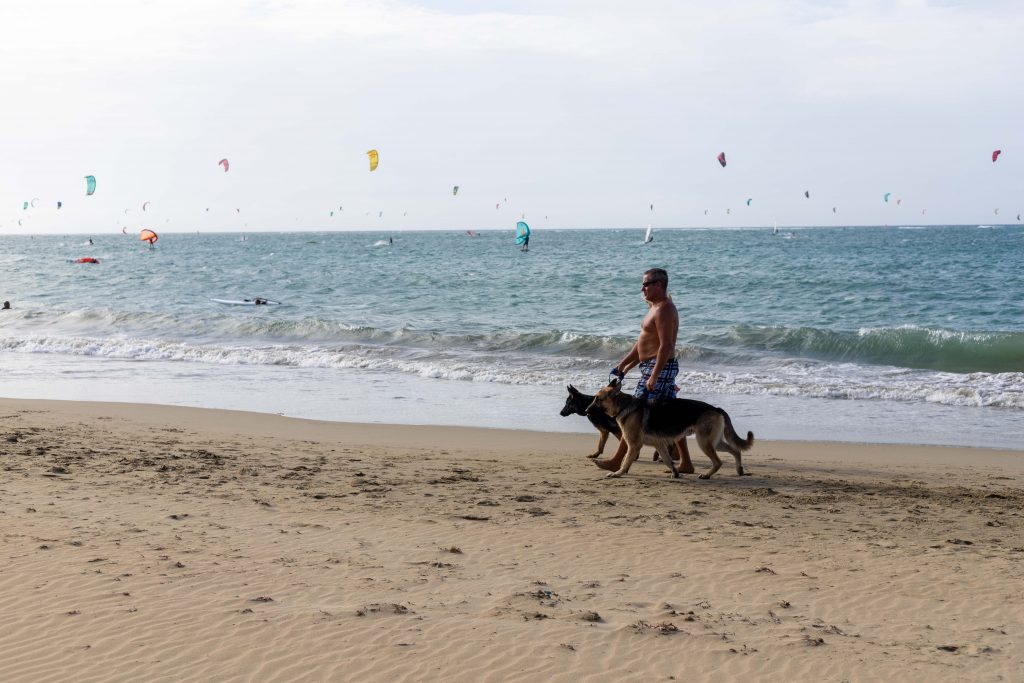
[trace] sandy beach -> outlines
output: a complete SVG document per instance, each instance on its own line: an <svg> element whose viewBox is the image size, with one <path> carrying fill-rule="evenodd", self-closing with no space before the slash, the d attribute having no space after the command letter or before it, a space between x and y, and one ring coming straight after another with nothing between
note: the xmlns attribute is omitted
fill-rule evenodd
<svg viewBox="0 0 1024 683"><path fill-rule="evenodd" d="M597 436L457 428L368 425L308 421L261 414L146 405L0 399L0 653L0 679L7 681L356 680L393 681L637 680L722 681L1021 680L1024 664L1024 452L955 448L758 441L744 460L749 476L736 477L729 461L712 481L671 480L647 450L625 479L609 480L587 460ZM707 467L704 456L693 449L697 469Z"/></svg>

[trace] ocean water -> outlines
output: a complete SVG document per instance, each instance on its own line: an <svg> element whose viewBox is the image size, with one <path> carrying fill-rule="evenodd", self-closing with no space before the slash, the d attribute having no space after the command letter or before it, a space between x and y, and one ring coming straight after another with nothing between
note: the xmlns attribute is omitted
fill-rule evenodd
<svg viewBox="0 0 1024 683"><path fill-rule="evenodd" d="M529 253L518 252L510 229L467 236L463 231L330 233L164 234L153 251L133 237L106 234L87 236L0 236L0 299L11 299L14 309L0 314L0 395L23 397L140 401L255 410L321 419L589 431L584 418L559 418L566 383L591 391L602 385L611 366L630 349L646 309L639 287L643 270L657 266L670 272L669 290L680 310L681 394L725 406L741 430L751 429L760 437L1021 447L1024 422L1024 228L1012 226L906 226L769 230L657 230L654 243L642 244L643 230L534 230ZM281 306L231 307L210 300L258 297L279 300ZM98 266L69 262L80 255L98 258Z"/></svg>

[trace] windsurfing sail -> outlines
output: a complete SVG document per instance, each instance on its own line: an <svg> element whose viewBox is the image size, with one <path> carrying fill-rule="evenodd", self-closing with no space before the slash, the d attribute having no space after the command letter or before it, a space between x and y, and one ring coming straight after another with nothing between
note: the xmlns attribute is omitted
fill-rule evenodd
<svg viewBox="0 0 1024 683"><path fill-rule="evenodd" d="M530 229L527 223L523 221L518 221L516 228L516 245L522 245L527 243L530 235Z"/></svg>
<svg viewBox="0 0 1024 683"><path fill-rule="evenodd" d="M143 229L140 233L140 240L147 242L152 246L158 241L158 235L153 231L149 229Z"/></svg>
<svg viewBox="0 0 1024 683"><path fill-rule="evenodd" d="M459 190L459 186L458 185L454 185L456 186L453 186L453 190L452 192L453 196L456 196L457 195Z"/></svg>
<svg viewBox="0 0 1024 683"><path fill-rule="evenodd" d="M649 243L653 241L653 229L651 224L648 224L645 234L644 239L644 244Z"/></svg>
<svg viewBox="0 0 1024 683"><path fill-rule="evenodd" d="M379 157L377 149L371 149L367 153L369 160L369 168L371 172L376 170L378 165Z"/></svg>
<svg viewBox="0 0 1024 683"><path fill-rule="evenodd" d="M772 235L777 235L779 231L778 232L777 222L773 222L773 226Z"/></svg>
<svg viewBox="0 0 1024 683"><path fill-rule="evenodd" d="M996 162L997 159L1001 153L1001 149L997 149L992 152L992 154L991 158L993 163Z"/></svg>
<svg viewBox="0 0 1024 683"><path fill-rule="evenodd" d="M230 164L227 158L222 158L218 163L218 165L222 166L225 173L228 172Z"/></svg>
<svg viewBox="0 0 1024 683"><path fill-rule="evenodd" d="M96 187L96 178L92 175L86 175L85 178L87 185L87 196L90 196L94 194Z"/></svg>

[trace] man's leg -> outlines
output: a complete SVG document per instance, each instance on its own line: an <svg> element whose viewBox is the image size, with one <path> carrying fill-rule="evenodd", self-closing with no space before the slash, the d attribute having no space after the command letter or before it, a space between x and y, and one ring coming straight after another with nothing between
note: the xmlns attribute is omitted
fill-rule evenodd
<svg viewBox="0 0 1024 683"><path fill-rule="evenodd" d="M694 473L694 469L688 449L686 436L676 441L676 446L680 454L680 461L678 469L682 473Z"/></svg>

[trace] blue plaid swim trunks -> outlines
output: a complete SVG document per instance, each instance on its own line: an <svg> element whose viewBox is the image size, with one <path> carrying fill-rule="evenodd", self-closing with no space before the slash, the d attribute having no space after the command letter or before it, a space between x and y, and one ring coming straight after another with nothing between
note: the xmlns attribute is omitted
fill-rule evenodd
<svg viewBox="0 0 1024 683"><path fill-rule="evenodd" d="M656 400L670 398L676 398L676 392L675 379L680 368L675 357L667 362L658 376L655 391L648 394L646 386L656 363L656 357L643 362L638 366L641 372L641 376L634 393L635 397Z"/></svg>

